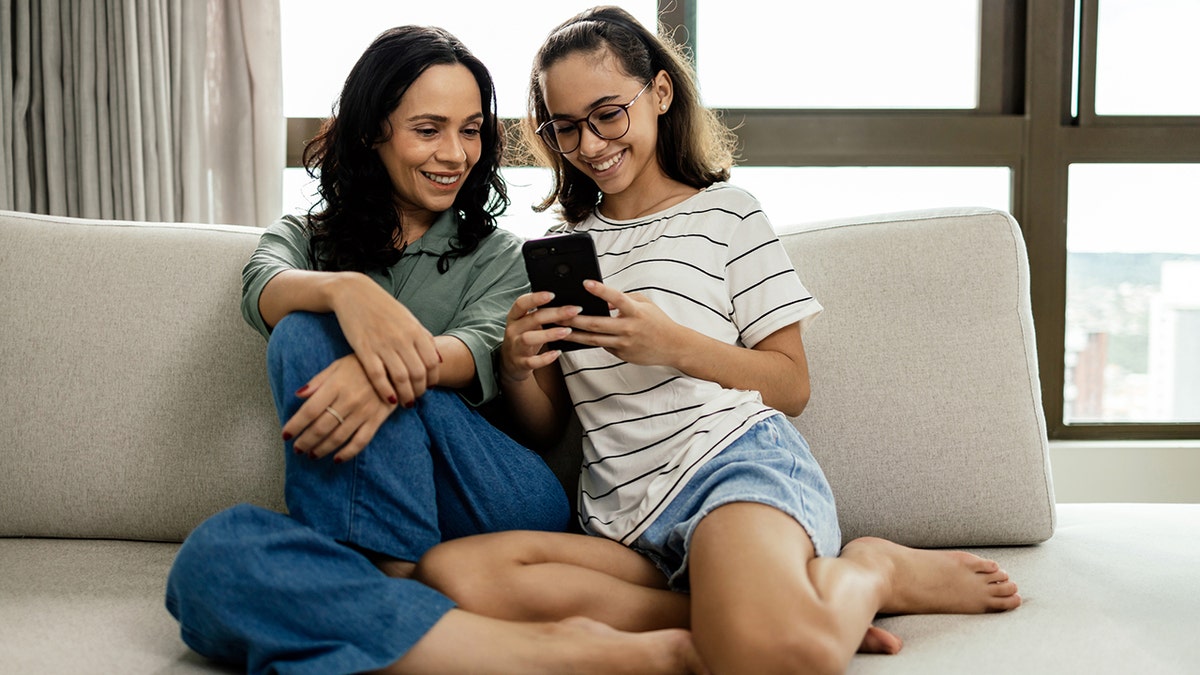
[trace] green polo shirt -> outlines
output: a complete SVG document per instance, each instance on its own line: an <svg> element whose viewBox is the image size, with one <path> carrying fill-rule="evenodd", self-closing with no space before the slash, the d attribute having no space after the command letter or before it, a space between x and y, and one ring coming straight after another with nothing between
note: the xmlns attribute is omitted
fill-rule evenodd
<svg viewBox="0 0 1200 675"><path fill-rule="evenodd" d="M492 366L492 353L503 340L506 315L516 298L530 288L520 252L522 240L511 232L499 229L484 239L471 254L450 260L449 269L443 274L437 270L438 257L450 249L450 242L456 233L455 216L448 211L442 214L422 237L408 246L397 263L388 269L368 274L413 313L432 334L455 336L467 345L474 358L477 384L461 392L468 402L477 405L491 399L498 391ZM259 298L267 282L280 272L291 269L312 270L315 266L309 255L309 235L305 218L288 215L275 222L264 231L257 248L243 270L242 313L248 323L266 337L271 333L259 312Z"/></svg>

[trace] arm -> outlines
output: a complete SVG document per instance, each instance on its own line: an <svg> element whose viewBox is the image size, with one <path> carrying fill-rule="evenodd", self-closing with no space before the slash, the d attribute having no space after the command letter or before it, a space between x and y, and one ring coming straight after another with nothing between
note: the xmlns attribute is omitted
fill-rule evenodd
<svg viewBox="0 0 1200 675"><path fill-rule="evenodd" d="M543 351L546 343L564 338L572 332L568 327L541 328L545 324L565 322L579 313L576 307L540 307L554 298L550 292L538 292L519 296L508 314L498 369L500 385L508 412L518 427L524 431L531 445L550 446L562 436L571 408L557 361L562 352L556 350Z"/></svg>
<svg viewBox="0 0 1200 675"><path fill-rule="evenodd" d="M393 403L412 401L438 380L438 356L433 337L407 309L366 275L356 272L313 272L306 226L296 217L286 216L267 228L252 256L243 269L242 313L247 322L267 338L274 326L287 314L296 311L334 312L351 347L362 360L364 369L382 401Z"/></svg>
<svg viewBox="0 0 1200 675"><path fill-rule="evenodd" d="M766 404L790 416L799 415L807 404L810 391L809 374L799 327L794 323L779 329L759 341L750 349L716 340L672 320L662 310L639 294L626 294L592 280L586 284L589 291L608 302L619 313L614 317L575 316L567 324L578 330L565 339L584 344L606 348L619 358L634 364L669 366L695 378L714 382L726 388L759 391Z"/></svg>

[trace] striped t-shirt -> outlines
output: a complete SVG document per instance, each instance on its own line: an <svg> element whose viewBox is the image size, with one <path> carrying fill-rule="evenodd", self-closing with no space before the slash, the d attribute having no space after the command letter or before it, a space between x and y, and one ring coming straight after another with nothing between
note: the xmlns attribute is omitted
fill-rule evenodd
<svg viewBox="0 0 1200 675"><path fill-rule="evenodd" d="M583 349L563 353L560 365L584 433L579 502L580 516L585 530L628 544L635 540L682 488L699 467L759 421L778 412L762 403L760 392L725 389L715 383L687 376L671 367L630 365L602 349ZM726 343L749 347L782 328L798 322L803 328L822 308L805 289L756 198L739 188L720 182L667 210L631 221L614 221L595 213L575 227L566 226L561 230L587 232L595 242L605 283L622 291L642 293L675 321Z"/></svg>

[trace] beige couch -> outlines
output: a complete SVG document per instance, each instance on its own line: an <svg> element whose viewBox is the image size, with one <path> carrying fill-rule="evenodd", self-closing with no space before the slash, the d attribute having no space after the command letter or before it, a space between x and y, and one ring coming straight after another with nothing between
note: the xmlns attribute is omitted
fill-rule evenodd
<svg viewBox="0 0 1200 675"><path fill-rule="evenodd" d="M1055 510L1037 376L1025 251L1017 226L1006 214L987 210L939 210L818 224L782 236L808 286L827 308L805 336L813 374L813 401L798 423L835 487L845 536L877 534L918 546L987 547L1021 585L1024 607L1004 615L895 617L880 621L907 641L901 655L856 657L851 673L1000 673L1197 672L1200 654L1194 634L1200 609L1200 505L1064 505ZM162 603L165 577L179 541L208 514L243 500L281 509L282 446L264 377L264 342L239 318L239 269L257 242L257 230L232 227L101 222L0 212L0 460L0 673L166 673L220 670L186 649ZM578 449L569 441L551 461L570 483Z"/></svg>

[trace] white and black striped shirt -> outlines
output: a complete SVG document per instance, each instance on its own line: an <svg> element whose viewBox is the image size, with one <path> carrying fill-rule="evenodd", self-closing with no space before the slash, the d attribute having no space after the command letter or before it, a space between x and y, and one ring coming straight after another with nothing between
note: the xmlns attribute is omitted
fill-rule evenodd
<svg viewBox="0 0 1200 675"><path fill-rule="evenodd" d="M777 412L763 404L758 391L730 390L667 367L630 365L600 348L565 352L560 360L569 391L584 430L584 461L581 474L579 508L585 530L629 544L636 539L703 464L756 423ZM596 214L569 230L587 232L596 244L605 283L621 291L642 293L675 321L726 343L749 347L782 328L798 322L803 328L822 308L805 289L757 200L742 189L721 182L668 209L633 221L615 221Z"/></svg>

